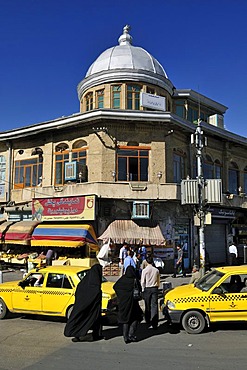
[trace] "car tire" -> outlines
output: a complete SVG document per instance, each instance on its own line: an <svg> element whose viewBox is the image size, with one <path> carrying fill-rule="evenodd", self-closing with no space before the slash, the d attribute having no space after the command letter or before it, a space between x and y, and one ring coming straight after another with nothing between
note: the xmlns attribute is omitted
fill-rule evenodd
<svg viewBox="0 0 247 370"><path fill-rule="evenodd" d="M204 316L199 312L197 311L189 311L187 312L186 312L182 319L182 325L185 331L190 334L198 334L202 332L204 330L206 323Z"/></svg>
<svg viewBox="0 0 247 370"><path fill-rule="evenodd" d="M66 316L67 321L68 320L72 312L73 308L73 306L71 306L67 309Z"/></svg>
<svg viewBox="0 0 247 370"><path fill-rule="evenodd" d="M4 301L2 301L4 300L0 298L0 319L2 319L6 318L6 317L8 313L8 309Z"/></svg>

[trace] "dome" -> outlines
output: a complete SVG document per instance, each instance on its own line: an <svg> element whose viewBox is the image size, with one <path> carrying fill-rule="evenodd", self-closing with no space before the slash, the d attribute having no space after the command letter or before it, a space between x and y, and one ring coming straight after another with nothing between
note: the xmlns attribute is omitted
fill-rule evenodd
<svg viewBox="0 0 247 370"><path fill-rule="evenodd" d="M144 49L140 47L136 47L132 45L132 36L129 34L130 26L126 25L123 30L123 34L118 38L119 45L109 48L99 55L99 56L89 68L84 79L80 83L78 86L78 95L80 100L83 93L89 88L103 83L121 81L129 81L144 82L165 88L171 95L173 86L161 64L149 53Z"/></svg>
<svg viewBox="0 0 247 370"><path fill-rule="evenodd" d="M111 70L121 69L125 68L137 70L143 70L155 73L160 75L168 79L168 77L165 71L161 65L154 57L141 47L132 46L132 38L129 34L129 26L125 26L123 30L123 34L118 38L119 45L108 49L103 52L95 61L90 67L86 73L86 77L99 72Z"/></svg>

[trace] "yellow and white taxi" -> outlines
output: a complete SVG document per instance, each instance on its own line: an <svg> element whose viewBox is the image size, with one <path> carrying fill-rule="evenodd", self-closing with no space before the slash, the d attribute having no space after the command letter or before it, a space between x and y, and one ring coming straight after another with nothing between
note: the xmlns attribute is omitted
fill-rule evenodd
<svg viewBox="0 0 247 370"><path fill-rule="evenodd" d="M216 268L209 272L201 278L195 284L181 285L164 293L164 308L163 312L167 319L172 323L182 324L186 332L195 334L200 333L204 330L206 324L209 326L212 322L235 321L247 321L247 266L229 266Z"/></svg>
<svg viewBox="0 0 247 370"><path fill-rule="evenodd" d="M75 298L75 293L76 287L80 281L86 275L90 268L78 266L50 266L38 269L31 270L23 280L8 282L0 284L0 319L5 318L9 312L13 313L36 314L41 315L60 316L68 318L72 310ZM102 277L102 314L116 310L117 300L113 287L114 283L110 282L104 277Z"/></svg>

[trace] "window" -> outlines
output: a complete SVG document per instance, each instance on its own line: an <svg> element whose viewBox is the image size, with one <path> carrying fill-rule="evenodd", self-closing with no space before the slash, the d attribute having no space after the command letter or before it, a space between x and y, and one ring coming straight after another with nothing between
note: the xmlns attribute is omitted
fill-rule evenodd
<svg viewBox="0 0 247 370"><path fill-rule="evenodd" d="M42 156L38 156L40 157L30 159L15 161L14 182L14 188L16 189L21 188L32 187L36 187L40 182L41 176L42 178L43 166L43 160Z"/></svg>
<svg viewBox="0 0 247 370"><path fill-rule="evenodd" d="M185 157L184 153L180 153L177 151L176 150L173 154L173 177L174 183L181 183L181 180L185 178Z"/></svg>
<svg viewBox="0 0 247 370"><path fill-rule="evenodd" d="M67 276L68 275L63 274L49 273L47 281L47 287L52 288L59 288L68 289L72 289L72 286Z"/></svg>
<svg viewBox="0 0 247 370"><path fill-rule="evenodd" d="M229 166L228 173L228 189L231 194L238 194L239 182L239 170L237 165L235 162L231 162Z"/></svg>
<svg viewBox="0 0 247 370"><path fill-rule="evenodd" d="M185 101L183 100L176 100L175 103L175 113L180 117L185 118Z"/></svg>
<svg viewBox="0 0 247 370"><path fill-rule="evenodd" d="M65 176L64 171L65 165L63 165L67 162L69 162L69 151L67 150L63 152L56 152L55 155L55 185L63 185Z"/></svg>
<svg viewBox="0 0 247 370"><path fill-rule="evenodd" d="M101 109L104 108L104 89L100 90L96 92L97 100L97 108Z"/></svg>
<svg viewBox="0 0 247 370"><path fill-rule="evenodd" d="M6 174L6 161L4 156L0 155L0 184L5 184Z"/></svg>
<svg viewBox="0 0 247 370"><path fill-rule="evenodd" d="M207 154L204 160L203 167L203 175L205 179L213 179L214 177L214 164L211 157L208 155Z"/></svg>
<svg viewBox="0 0 247 370"><path fill-rule="evenodd" d="M120 99L121 89L121 85L116 85L112 86L112 108L119 109L120 107Z"/></svg>
<svg viewBox="0 0 247 370"><path fill-rule="evenodd" d="M139 110L140 108L140 90L141 90L140 86L136 85L127 85L127 109L135 110Z"/></svg>
<svg viewBox="0 0 247 370"><path fill-rule="evenodd" d="M91 92L89 93L85 96L86 106L86 111L89 111L93 109L93 93Z"/></svg>
<svg viewBox="0 0 247 370"><path fill-rule="evenodd" d="M131 147L129 148L118 149L117 154L117 167L118 165L117 180L120 181L148 181L148 171L149 153L149 149L141 149L137 147Z"/></svg>
<svg viewBox="0 0 247 370"><path fill-rule="evenodd" d="M222 177L222 165L219 160L215 160L214 165L214 171L215 179L221 179Z"/></svg>
<svg viewBox="0 0 247 370"><path fill-rule="evenodd" d="M243 192L247 195L247 165L244 169L244 188Z"/></svg>

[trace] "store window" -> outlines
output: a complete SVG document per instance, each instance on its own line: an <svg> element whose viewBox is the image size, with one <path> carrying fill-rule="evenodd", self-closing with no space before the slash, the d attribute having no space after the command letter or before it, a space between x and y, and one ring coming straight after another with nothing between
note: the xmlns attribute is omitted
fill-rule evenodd
<svg viewBox="0 0 247 370"><path fill-rule="evenodd" d="M173 154L173 179L174 183L181 183L182 179L186 178L185 177L185 154L182 152L175 150Z"/></svg>
<svg viewBox="0 0 247 370"><path fill-rule="evenodd" d="M247 196L247 165L244 169L244 192Z"/></svg>
<svg viewBox="0 0 247 370"><path fill-rule="evenodd" d="M2 155L0 155L0 184L5 184L6 174L6 160L4 156Z"/></svg>
<svg viewBox="0 0 247 370"><path fill-rule="evenodd" d="M236 163L235 162L231 162L229 166L228 173L228 191L232 194L238 194L239 182L239 169Z"/></svg>
<svg viewBox="0 0 247 370"><path fill-rule="evenodd" d="M35 187L39 185L41 181L42 177L43 167L43 158L44 157L40 156L36 158L15 161L14 166L15 166L14 173L14 188L16 189L20 188Z"/></svg>
<svg viewBox="0 0 247 370"><path fill-rule="evenodd" d="M89 111L93 109L93 93L91 92L89 93L85 96L86 107L86 111Z"/></svg>
<svg viewBox="0 0 247 370"><path fill-rule="evenodd" d="M117 181L148 181L148 175L149 153L149 148L129 147L122 147L117 150L117 164L118 168L117 175Z"/></svg>
<svg viewBox="0 0 247 370"><path fill-rule="evenodd" d="M121 108L120 107L120 101L121 89L121 85L115 85L113 86L112 87L112 108L117 109Z"/></svg>
<svg viewBox="0 0 247 370"><path fill-rule="evenodd" d="M104 89L100 90L96 92L97 102L97 108L102 109L104 108Z"/></svg>
<svg viewBox="0 0 247 370"><path fill-rule="evenodd" d="M141 87L137 85L127 85L127 109L134 110L139 110L140 108L140 95Z"/></svg>
<svg viewBox="0 0 247 370"><path fill-rule="evenodd" d="M203 175L205 179L213 179L214 177L214 164L212 158L208 155L206 155L204 160L203 167Z"/></svg>

